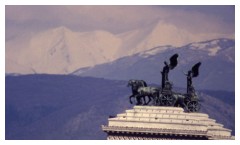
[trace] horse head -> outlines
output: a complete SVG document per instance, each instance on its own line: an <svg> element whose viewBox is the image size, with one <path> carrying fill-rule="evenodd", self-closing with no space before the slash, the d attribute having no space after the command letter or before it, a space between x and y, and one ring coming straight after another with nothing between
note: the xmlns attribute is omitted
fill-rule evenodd
<svg viewBox="0 0 240 145"><path fill-rule="evenodd" d="M136 82L136 80L129 80L127 86L128 87L133 86Z"/></svg>
<svg viewBox="0 0 240 145"><path fill-rule="evenodd" d="M139 80L140 85L143 87L147 87L147 83L143 80Z"/></svg>

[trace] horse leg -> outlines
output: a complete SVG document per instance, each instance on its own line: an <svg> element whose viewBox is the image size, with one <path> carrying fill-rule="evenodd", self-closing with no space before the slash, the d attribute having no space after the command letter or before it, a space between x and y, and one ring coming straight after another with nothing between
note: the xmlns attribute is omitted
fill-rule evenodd
<svg viewBox="0 0 240 145"><path fill-rule="evenodd" d="M131 99L133 99L131 98L135 96L134 95L130 95L132 96L129 96L129 100L131 105L133 103Z"/></svg>
<svg viewBox="0 0 240 145"><path fill-rule="evenodd" d="M151 98L152 96L151 95L146 97L148 97L148 102L145 104L148 105L152 99Z"/></svg>
<svg viewBox="0 0 240 145"><path fill-rule="evenodd" d="M182 103L183 108L187 110L188 112L188 107L187 106L184 102L183 100Z"/></svg>
<svg viewBox="0 0 240 145"><path fill-rule="evenodd" d="M149 95L149 102L147 103L150 103L153 99L153 105L157 105L158 103L158 99L157 101L158 97L158 92L154 92L150 97Z"/></svg>
<svg viewBox="0 0 240 145"><path fill-rule="evenodd" d="M142 105L147 105L145 97L147 96L143 96L144 104Z"/></svg>
<svg viewBox="0 0 240 145"><path fill-rule="evenodd" d="M142 105L141 96L142 95L137 94L139 95L136 95L137 104L135 105Z"/></svg>

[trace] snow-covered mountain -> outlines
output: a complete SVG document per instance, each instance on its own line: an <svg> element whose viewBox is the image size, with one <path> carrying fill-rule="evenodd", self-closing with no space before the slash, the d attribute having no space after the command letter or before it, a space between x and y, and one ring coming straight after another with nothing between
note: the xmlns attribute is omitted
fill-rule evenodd
<svg viewBox="0 0 240 145"><path fill-rule="evenodd" d="M177 67L169 73L169 79L173 82L175 86L185 88L186 86L186 78L183 72L187 72L194 64L200 61L202 62L200 69L200 73L199 77L193 79L195 85L197 89L224 90L230 91L234 91L235 73L235 41L231 39L216 39L202 42L196 42L185 45L181 47L165 46L161 46L157 47L135 54L131 56L121 58L113 62L99 65L92 67L77 70L72 74L83 76L91 76L110 79L118 80L141 79L145 80L148 83L155 83L161 85L161 76L160 72L164 66L163 62L169 59L169 57L176 53L180 54L179 55L179 63Z"/></svg>
<svg viewBox="0 0 240 145"><path fill-rule="evenodd" d="M64 27L58 28L41 33L35 35L28 40L19 42L18 40L7 42L6 49L6 72L25 73L39 73L62 74L66 74L75 70L76 68L90 66L114 60L113 56L121 43L121 40L116 37L110 33L103 31L98 31L82 33L76 33Z"/></svg>
<svg viewBox="0 0 240 145"><path fill-rule="evenodd" d="M60 74L68 74L80 68L88 67L92 67L96 65L111 62L120 58L149 50L155 47L167 45L180 46L193 42L202 41L220 37L233 38L233 36L222 34L192 34L186 30L182 30L171 24L159 20L157 23L151 24L147 27L135 29L131 31L120 34L113 34L109 32L101 30L102 31L80 32L75 32L65 27L60 27L42 32L31 34L24 34L20 37L9 40L6 43L6 73L13 73L28 74L37 73Z"/></svg>
<svg viewBox="0 0 240 145"><path fill-rule="evenodd" d="M194 34L186 30L178 28L177 26L168 23L164 21L157 21L159 22L153 24L148 27L142 29L138 29L130 32L124 33L119 35L119 37L123 39L124 45L123 49L120 49L120 51L129 52L126 54L130 55L145 51L151 49L155 47L167 45L171 45L175 47L179 47L193 42L197 42L209 40L217 38L234 38L234 36L224 34L208 33L203 34L205 33Z"/></svg>

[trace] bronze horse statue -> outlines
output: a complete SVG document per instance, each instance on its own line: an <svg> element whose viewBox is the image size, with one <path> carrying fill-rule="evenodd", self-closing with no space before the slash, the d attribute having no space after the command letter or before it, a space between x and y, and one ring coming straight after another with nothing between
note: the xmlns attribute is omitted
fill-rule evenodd
<svg viewBox="0 0 240 145"><path fill-rule="evenodd" d="M168 76L169 72L175 68L177 66L178 62L178 54L175 54L170 57L169 62L165 61L164 64L163 70L161 71L162 77L162 86L158 88L157 87L147 86L147 83L143 80L129 80L128 82L128 86L132 88L132 94L129 98L131 104L133 103L132 98L136 98L136 105L148 105L151 101L153 102L149 105L160 106L170 106L181 107L185 109L186 111L191 112L198 112L200 108L201 105L200 105L198 97L192 84L192 78L197 77L199 74L199 68L201 64L201 62L196 63L188 72L189 73L185 73L187 80L187 90L185 94L174 92L172 90L172 83L169 81ZM146 97L148 97L148 101L146 103Z"/></svg>
<svg viewBox="0 0 240 145"><path fill-rule="evenodd" d="M153 87L147 86L146 82L142 80L129 80L127 85L132 87L132 94L133 95L129 96L130 102L132 105L132 101L131 98L135 97L137 101L136 105L146 105L150 103L152 99L156 98L157 97L159 93L159 89L155 87ZM148 97L148 101L147 103L145 97ZM143 98L143 101L145 102L142 102L141 98Z"/></svg>

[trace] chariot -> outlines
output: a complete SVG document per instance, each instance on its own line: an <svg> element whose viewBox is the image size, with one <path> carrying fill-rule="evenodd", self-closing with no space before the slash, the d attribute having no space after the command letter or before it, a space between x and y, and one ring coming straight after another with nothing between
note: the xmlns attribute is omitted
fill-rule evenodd
<svg viewBox="0 0 240 145"><path fill-rule="evenodd" d="M177 66L178 62L177 60L178 56L178 54L174 54L170 59L170 63L168 64L165 60L164 64L165 64L161 73L162 75L162 83L161 88L147 86L145 81L141 80L131 80L128 82L128 86L132 86L132 93L133 93L130 97L130 103L132 103L131 99L132 97L136 98L136 105L148 105L152 101L151 105L158 106L170 106L181 107L185 109L186 111L191 112L198 112L200 108L201 105L200 105L198 96L192 84L192 79L193 77L197 77L199 73L199 68L201 64L201 62L199 62L193 66L191 70L190 70L185 74L187 78L187 91L185 94L181 93L173 92L172 89L172 85L173 85L168 79L168 75L169 71L173 69ZM146 102L145 97L148 97L148 102Z"/></svg>

